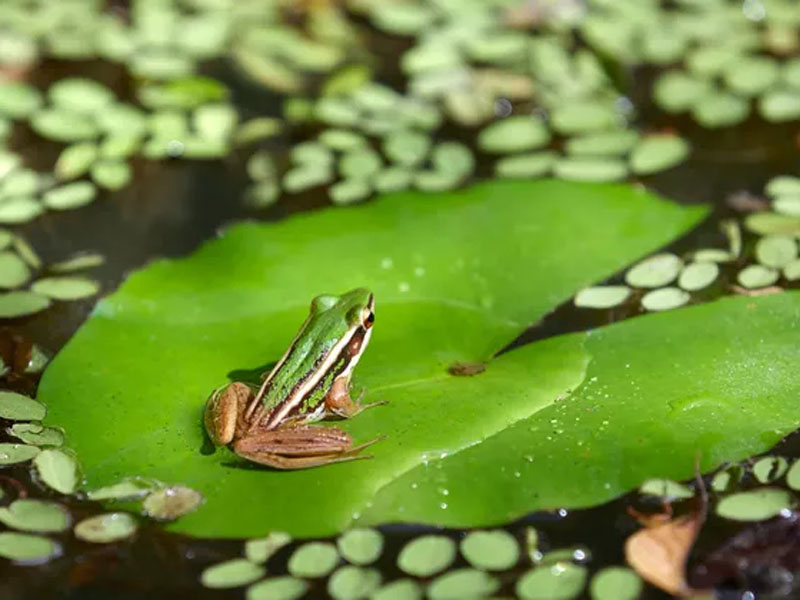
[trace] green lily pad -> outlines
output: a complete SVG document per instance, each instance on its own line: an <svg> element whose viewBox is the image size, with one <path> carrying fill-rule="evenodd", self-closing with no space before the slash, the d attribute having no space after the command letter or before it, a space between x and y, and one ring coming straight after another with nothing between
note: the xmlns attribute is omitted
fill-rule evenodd
<svg viewBox="0 0 800 600"><path fill-rule="evenodd" d="M789 491L777 488L760 488L753 490L733 494L722 499L716 507L717 514L725 518L742 521L759 521L768 519L779 515L783 510L791 508L795 503Z"/></svg>
<svg viewBox="0 0 800 600"><path fill-rule="evenodd" d="M631 290L628 286L617 285L615 286L595 286L583 289L578 292L575 297L574 302L576 306L584 308L593 308L602 309L609 308L620 305L630 296Z"/></svg>
<svg viewBox="0 0 800 600"><path fill-rule="evenodd" d="M774 482L781 478L786 472L788 468L788 463L785 458L778 456L768 456L760 459L754 464L752 468L753 474L760 483L765 484Z"/></svg>
<svg viewBox="0 0 800 600"><path fill-rule="evenodd" d="M41 563L60 553L60 546L55 542L45 537L34 535L9 532L1 532L0 537L0 556L18 562L26 564L36 564Z"/></svg>
<svg viewBox="0 0 800 600"><path fill-rule="evenodd" d="M416 581L409 579L399 579L385 585L377 591L373 593L370 600L420 600L423 595L421 587Z"/></svg>
<svg viewBox="0 0 800 600"><path fill-rule="evenodd" d="M200 580L203 586L210 588L224 588L237 587L249 584L262 577L265 573L265 569L259 565L252 563L248 560L243 558L237 558L213 565L207 568L202 572Z"/></svg>
<svg viewBox="0 0 800 600"><path fill-rule="evenodd" d="M64 434L60 429L48 427L44 427L37 423L16 423L9 429L9 433L27 444L39 446L61 446L64 441Z"/></svg>
<svg viewBox="0 0 800 600"><path fill-rule="evenodd" d="M514 566L519 559L520 552L516 539L508 532L501 530L495 531L475 531L468 534L460 543L461 552L469 563L477 568L491 570L505 570Z"/></svg>
<svg viewBox="0 0 800 600"><path fill-rule="evenodd" d="M646 481L640 486L639 491L642 494L655 496L665 498L666 500L683 499L694 497L694 490L683 484L671 480L663 479L651 479Z"/></svg>
<svg viewBox="0 0 800 600"><path fill-rule="evenodd" d="M719 266L714 262L698 260L687 265L681 270L678 281L679 288L689 291L697 291L705 288L712 284L717 278L719 274Z"/></svg>
<svg viewBox="0 0 800 600"><path fill-rule="evenodd" d="M79 482L79 465L71 453L60 449L50 448L42 451L35 456L34 463L40 480L54 490L63 494L70 494L74 492Z"/></svg>
<svg viewBox="0 0 800 600"><path fill-rule="evenodd" d="M460 600L464 598L483 598L489 596L499 588L500 584L496 578L480 570L469 568L453 570L438 577L428 586L427 597L431 600Z"/></svg>
<svg viewBox="0 0 800 600"><path fill-rule="evenodd" d="M155 520L168 521L176 519L197 510L203 501L203 496L196 490L183 486L172 486L153 491L144 499L142 506L143 512Z"/></svg>
<svg viewBox="0 0 800 600"><path fill-rule="evenodd" d="M336 600L360 600L367 597L381 585L381 573L376 569L346 565L334 572L328 581L327 588L329 595Z"/></svg>
<svg viewBox="0 0 800 600"><path fill-rule="evenodd" d="M311 542L296 549L290 558L287 566L289 573L297 577L314 578L325 576L331 572L340 560L336 549L332 544L323 542Z"/></svg>
<svg viewBox="0 0 800 600"><path fill-rule="evenodd" d="M137 526L135 518L127 513L118 512L102 514L82 520L74 526L74 536L81 540L94 543L112 543L129 537L136 532Z"/></svg>
<svg viewBox="0 0 800 600"><path fill-rule="evenodd" d="M366 565L374 562L379 558L383 548L383 537L377 530L364 528L362 529L354 529L345 533L338 539L337 544L340 554L348 561L357 565Z"/></svg>
<svg viewBox="0 0 800 600"><path fill-rule="evenodd" d="M67 529L69 521L69 516L66 510L57 504L38 500L26 499L21 499L13 502L7 507L0 507L0 522L11 528L25 531L38 532L60 532Z"/></svg>
<svg viewBox="0 0 800 600"><path fill-rule="evenodd" d="M8 443L0 443L0 465L14 464L27 461L35 457L40 451L39 447L24 444Z"/></svg>
<svg viewBox="0 0 800 600"><path fill-rule="evenodd" d="M48 298L32 292L26 291L15 291L6 293L0 294L0 317L11 318L25 316L39 312L49 307L51 302Z"/></svg>
<svg viewBox="0 0 800 600"><path fill-rule="evenodd" d="M248 540L245 544L245 556L252 562L261 564L266 562L274 553L287 544L291 542L291 536L284 532L271 532L267 537Z"/></svg>
<svg viewBox="0 0 800 600"><path fill-rule="evenodd" d="M26 421L31 420L40 420L44 418L46 411L45 406L36 400L15 392L5 390L0 392L0 417L5 419Z"/></svg>
<svg viewBox="0 0 800 600"><path fill-rule="evenodd" d="M748 289L755 289L765 287L772 285L778 281L780 274L776 269L762 265L754 264L746 267L737 274L737 280L740 285Z"/></svg>
<svg viewBox="0 0 800 600"><path fill-rule="evenodd" d="M99 284L95 281L87 278L75 276L63 276L59 277L49 277L40 279L33 283L31 290L36 293L58 300L77 300L95 295L99 290Z"/></svg>
<svg viewBox="0 0 800 600"><path fill-rule="evenodd" d="M283 576L266 579L248 587L246 595L246 600L297 600L305 595L309 585L306 581L289 576Z"/></svg>
<svg viewBox="0 0 800 600"><path fill-rule="evenodd" d="M792 237L784 235L767 235L758 240L756 244L755 251L756 258L758 262L767 267L781 268L794 260L798 254L798 250L797 241Z"/></svg>
<svg viewBox="0 0 800 600"><path fill-rule="evenodd" d="M676 255L669 253L660 253L647 258L633 267L626 273L625 280L631 286L645 288L655 288L669 284L677 277L682 267L682 261Z"/></svg>
<svg viewBox="0 0 800 600"><path fill-rule="evenodd" d="M199 511L181 518L170 527L199 534L250 537L283 528L293 535L327 534L347 528L375 492L422 463L468 447L548 407L561 394L582 381L586 357L580 349L582 338L562 338L547 357L534 351L508 357L477 378L447 376L447 367L458 362L484 362L533 322L587 284L602 279L686 229L703 215L704 210L679 208L627 187L543 181L494 183L451 194L431 195L397 194L354 209L340 208L291 219L276 225L244 225L233 229L189 260L157 263L130 279L117 294L101 302L89 322L56 358L44 375L39 394L50 412L46 423L63 425L86 470L88 487L103 487L134 474L171 482L179 472L180 482L202 492L207 501ZM254 368L281 354L305 315L309 299L323 290L339 291L359 284L371 286L378 300L376 333L356 372L356 388L368 387L367 399L392 401L340 424L359 442L386 433L387 439L369 450L377 458L287 474L245 467L227 448L206 456L199 414L207 396L234 369ZM475 420L465 403L485 404L486 386L503 386L510 399L502 410L485 411ZM438 494L424 520L449 519L453 498ZM579 495L580 502L601 501L625 490L620 483ZM459 409L446 413L453 426L442 432L443 394L459 398ZM163 353L192 360L169 360L175 387L163 385ZM493 521L533 508L530 495L524 505L497 511ZM315 511L301 510L309 485L326 492L314 495ZM99 410L97 399L111 394L122 411ZM330 233L343 230L358 233L346 245ZM171 426L153 427L153 404L162 416ZM531 258L547 254L553 258L532 268ZM129 360L131 343L139 349L135 361ZM520 369L536 379L535 384L518 374ZM451 333L457 329L460 341L454 346ZM420 326L424 331L424 348L419 347ZM516 362L533 361L522 369Z"/></svg>
<svg viewBox="0 0 800 600"><path fill-rule="evenodd" d="M652 135L642 138L633 149L630 159L632 171L637 174L644 175L668 169L682 162L689 155L689 144L681 138L673 135L659 134L661 135Z"/></svg>
<svg viewBox="0 0 800 600"><path fill-rule="evenodd" d="M419 577L428 577L446 569L451 565L456 556L456 545L450 538L438 535L426 535L415 539L405 545L398 556L397 565L405 573Z"/></svg>
<svg viewBox="0 0 800 600"><path fill-rule="evenodd" d="M516 587L517 595L524 600L571 600L579 595L583 588L587 577L585 567L569 563L559 562L552 565L542 566L530 570L517 581Z"/></svg>
<svg viewBox="0 0 800 600"><path fill-rule="evenodd" d="M638 598L643 586L643 582L634 570L624 567L607 567L595 574L590 582L590 592L592 600L634 600Z"/></svg>
<svg viewBox="0 0 800 600"><path fill-rule="evenodd" d="M483 129L478 135L477 144L483 151L494 153L509 153L533 149L547 144L550 139L550 134L546 126L538 116L517 115L494 122Z"/></svg>
<svg viewBox="0 0 800 600"><path fill-rule="evenodd" d="M657 311L674 309L689 303L690 295L682 289L671 286L650 291L643 296L641 300L642 307L649 311Z"/></svg>

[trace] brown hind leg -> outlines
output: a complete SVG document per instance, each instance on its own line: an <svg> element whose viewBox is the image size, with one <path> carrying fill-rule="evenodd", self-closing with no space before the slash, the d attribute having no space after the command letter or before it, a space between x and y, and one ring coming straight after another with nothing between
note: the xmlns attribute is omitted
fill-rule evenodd
<svg viewBox="0 0 800 600"><path fill-rule="evenodd" d="M381 437L353 447L351 437L347 432L333 427L299 425L282 427L274 430L248 435L234 442L233 449L236 454L256 463L284 470L300 469L372 457L354 455L359 451L382 439Z"/></svg>

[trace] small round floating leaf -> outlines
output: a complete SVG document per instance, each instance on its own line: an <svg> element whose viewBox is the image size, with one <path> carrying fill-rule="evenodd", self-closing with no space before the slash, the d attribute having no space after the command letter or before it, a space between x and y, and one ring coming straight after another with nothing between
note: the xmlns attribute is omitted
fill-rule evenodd
<svg viewBox="0 0 800 600"><path fill-rule="evenodd" d="M294 168L287 171L284 175L282 180L282 184L285 190L291 193L296 193L308 189L329 183L333 178L333 174L330 167L324 166L303 166Z"/></svg>
<svg viewBox="0 0 800 600"><path fill-rule="evenodd" d="M708 94L699 99L692 108L692 113L695 120L702 125L709 128L719 128L737 124L746 119L750 111L750 106L748 101L729 93L716 91Z"/></svg>
<svg viewBox="0 0 800 600"><path fill-rule="evenodd" d="M154 490L163 487L156 482L149 480L137 478L127 478L121 482L93 490L89 490L86 494L89 499L98 501L103 500L134 500L145 496Z"/></svg>
<svg viewBox="0 0 800 600"><path fill-rule="evenodd" d="M399 191L407 189L411 186L413 179L413 172L403 167L391 166L382 170L373 177L373 184L377 192L384 193Z"/></svg>
<svg viewBox="0 0 800 600"><path fill-rule="evenodd" d="M400 129L389 133L384 140L382 147L384 153L388 159L398 164L409 167L417 165L424 160L430 148L431 144L430 138L425 134L411 130Z"/></svg>
<svg viewBox="0 0 800 600"><path fill-rule="evenodd" d="M97 253L87 253L78 255L64 261L52 264L48 266L48 270L57 273L63 273L76 271L94 267L101 265L105 262L104 256Z"/></svg>
<svg viewBox="0 0 800 600"><path fill-rule="evenodd" d="M336 600L360 600L365 599L381 585L381 576L379 571L375 569L346 565L334 572L328 581L327 588L329 595Z"/></svg>
<svg viewBox="0 0 800 600"><path fill-rule="evenodd" d="M102 158L109 159L120 159L127 158L138 152L142 145L143 141L142 136L138 135L112 134L102 141L99 148L99 154Z"/></svg>
<svg viewBox="0 0 800 600"><path fill-rule="evenodd" d="M349 178L336 183L329 188L329 195L332 202L341 205L349 204L366 199L372 192L370 185L365 179L359 178Z"/></svg>
<svg viewBox="0 0 800 600"><path fill-rule="evenodd" d="M99 111L114 101L113 93L105 87L94 80L82 78L65 78L54 83L48 90L48 99L59 108L72 112L92 114Z"/></svg>
<svg viewBox="0 0 800 600"><path fill-rule="evenodd" d="M116 512L114 513L107 513L84 519L75 525L74 532L75 537L87 542L98 543L109 543L118 541L132 536L137 528L137 523L133 516L127 513Z"/></svg>
<svg viewBox="0 0 800 600"><path fill-rule="evenodd" d="M266 573L264 568L243 558L238 558L222 562L208 567L202 572L200 580L203 586L210 588L229 588L243 586L251 583L262 577Z"/></svg>
<svg viewBox="0 0 800 600"><path fill-rule="evenodd" d="M595 574L590 583L590 592L592 600L636 600L640 595L643 585L641 580L634 570L624 567L607 567Z"/></svg>
<svg viewBox="0 0 800 600"><path fill-rule="evenodd" d="M796 120L800 118L800 96L797 91L772 90L763 95L759 100L758 108L761 115L766 121L776 123Z"/></svg>
<svg viewBox="0 0 800 600"><path fill-rule="evenodd" d="M307 165L320 167L329 165L333 163L334 157L330 149L320 142L309 141L295 145L291 150L290 155L292 162L301 165Z"/></svg>
<svg viewBox="0 0 800 600"><path fill-rule="evenodd" d="M791 508L794 504L794 500L788 491L776 488L761 488L733 494L724 498L718 503L716 511L719 516L738 521L759 521L769 519L778 515L785 509Z"/></svg>
<svg viewBox="0 0 800 600"><path fill-rule="evenodd" d="M43 179L40 175L33 171L28 169L18 169L5 176L0 187L0 195L5 197L16 196L23 196L36 193L40 189Z"/></svg>
<svg viewBox="0 0 800 600"><path fill-rule="evenodd" d="M633 148L638 138L638 132L630 130L615 130L588 134L569 139L566 144L566 149L569 154L573 155L616 156L625 154Z"/></svg>
<svg viewBox="0 0 800 600"><path fill-rule="evenodd" d="M248 145L262 140L274 137L281 133L283 129L283 122L279 119L268 117L257 117L240 124L233 135L233 142L238 146Z"/></svg>
<svg viewBox="0 0 800 600"><path fill-rule="evenodd" d="M133 137L138 137L144 134L147 128L147 117L141 110L129 104L121 103L116 103L105 107L95 114L96 121L100 129L112 136Z"/></svg>
<svg viewBox="0 0 800 600"><path fill-rule="evenodd" d="M523 600L570 600L578 596L583 589L586 578L586 568L581 566L563 562L559 562L552 565L535 568L530 570L517 581L516 588L517 595Z"/></svg>
<svg viewBox="0 0 800 600"><path fill-rule="evenodd" d="M374 562L380 557L383 547L383 538L379 531L372 529L355 529L347 531L337 539L337 545L340 553L348 562L358 565L367 565Z"/></svg>
<svg viewBox="0 0 800 600"><path fill-rule="evenodd" d="M14 464L27 461L38 455L40 451L39 447L24 444L8 443L0 443L0 465L5 465Z"/></svg>
<svg viewBox="0 0 800 600"><path fill-rule="evenodd" d="M501 530L493 531L475 531L468 534L461 542L460 546L461 552L469 563L476 568L491 570L504 570L513 567L519 559L519 549L516 539L508 532Z"/></svg>
<svg viewBox="0 0 800 600"><path fill-rule="evenodd" d="M724 81L731 90L739 94L747 96L756 96L767 90L779 77L779 69L775 59L759 56L750 56L741 58L728 64L723 74Z"/></svg>
<svg viewBox="0 0 800 600"><path fill-rule="evenodd" d="M763 484L771 483L780 479L786 473L788 466L786 459L780 456L768 456L760 459L752 466L752 471L756 479Z"/></svg>
<svg viewBox="0 0 800 600"><path fill-rule="evenodd" d="M34 87L23 82L7 80L8 81L0 81L0 114L13 118L23 118L28 116L35 112L42 104L42 97L40 92Z"/></svg>
<svg viewBox="0 0 800 600"><path fill-rule="evenodd" d="M766 184L765 191L767 195L773 198L786 195L800 195L800 177L784 175L774 177Z"/></svg>
<svg viewBox="0 0 800 600"><path fill-rule="evenodd" d="M739 52L734 48L721 45L711 45L698 48L687 56L686 61L688 67L690 71L701 76L708 77L721 74L728 65L737 62L740 58Z"/></svg>
<svg viewBox="0 0 800 600"><path fill-rule="evenodd" d="M43 404L33 399L18 393L4 390L0 392L0 417L6 419L24 421L34 420L38 421L43 419L46 413L46 409Z"/></svg>
<svg viewBox="0 0 800 600"><path fill-rule="evenodd" d="M9 429L9 433L27 444L42 446L51 446L55 447L63 445L64 440L64 434L62 430L50 427L45 427L36 423L16 423Z"/></svg>
<svg viewBox="0 0 800 600"><path fill-rule="evenodd" d="M184 486L171 486L154 491L145 498L142 504L142 509L146 515L156 520L163 521L174 520L199 508L203 501L203 496L195 490Z"/></svg>
<svg viewBox="0 0 800 600"><path fill-rule="evenodd" d="M685 266L681 272L678 281L678 285L683 289L689 291L697 291L705 288L712 284L717 278L719 274L719 268L717 264L713 262L703 261L696 261Z"/></svg>
<svg viewBox="0 0 800 600"><path fill-rule="evenodd" d="M486 127L479 133L476 143L481 150L492 153L508 153L529 150L546 145L550 140L550 134L546 126L538 116L515 115L495 122Z"/></svg>
<svg viewBox="0 0 800 600"><path fill-rule="evenodd" d="M19 155L7 150L0 149L0 179L2 179L19 167L22 162L22 158Z"/></svg>
<svg viewBox="0 0 800 600"><path fill-rule="evenodd" d="M367 144L367 140L362 134L346 129L328 129L318 135L318 140L330 149L344 152L364 148Z"/></svg>
<svg viewBox="0 0 800 600"><path fill-rule="evenodd" d="M51 303L50 299L39 294L27 291L14 291L0 294L0 318L11 318L25 316L39 312L49 307Z"/></svg>
<svg viewBox="0 0 800 600"><path fill-rule="evenodd" d="M348 152L343 155L339 163L339 171L344 178L359 179L366 179L376 174L382 168L382 162L379 155L373 150L367 148Z"/></svg>
<svg viewBox="0 0 800 600"><path fill-rule="evenodd" d="M760 235L773 234L784 234L796 236L800 236L800 217L791 216L769 212L758 212L747 215L744 222L746 228L752 232ZM0 204L0 210L2 210L2 204Z"/></svg>
<svg viewBox="0 0 800 600"><path fill-rule="evenodd" d="M786 474L786 483L789 488L796 491L800 490L800 460L795 460L789 469Z"/></svg>
<svg viewBox="0 0 800 600"><path fill-rule="evenodd" d="M783 275L787 280L791 281L795 281L800 279L800 259L796 259L783 267Z"/></svg>
<svg viewBox="0 0 800 600"><path fill-rule="evenodd" d="M800 194L794 194L792 195L782 195L775 198L772 205L775 211L781 214L797 217L800 217Z"/></svg>
<svg viewBox="0 0 800 600"><path fill-rule="evenodd" d="M341 98L331 97L319 99L314 107L314 117L318 120L330 125L341 127L354 127L358 126L361 119L361 114L358 108L349 100Z"/></svg>
<svg viewBox="0 0 800 600"><path fill-rule="evenodd" d="M471 173L475 166L475 160L471 151L467 146L458 142L446 141L438 144L433 148L430 159L435 171L452 174L454 177L461 178L465 177Z"/></svg>
<svg viewBox="0 0 800 600"><path fill-rule="evenodd" d="M92 183L84 181L79 181L62 185L49 190L43 194L43 203L49 208L55 210L67 210L81 207L90 203L96 198L96 188Z"/></svg>
<svg viewBox="0 0 800 600"><path fill-rule="evenodd" d="M15 198L0 203L0 223L9 224L22 224L30 221L42 214L45 210L41 204L31 197L24 196Z"/></svg>
<svg viewBox="0 0 800 600"><path fill-rule="evenodd" d="M684 161L689 153L689 144L681 138L673 135L652 135L644 138L637 143L630 156L631 168L634 173L641 175L649 174L668 169Z"/></svg>
<svg viewBox="0 0 800 600"><path fill-rule="evenodd" d="M657 288L668 284L675 280L679 273L682 267L682 262L679 257L671 253L658 253L638 263L627 272L625 276L625 280L631 287L650 288Z"/></svg>
<svg viewBox="0 0 800 600"><path fill-rule="evenodd" d="M263 580L248 587L246 594L246 600L297 600L306 594L308 587L308 583L300 579L288 576L283 576Z"/></svg>
<svg viewBox="0 0 800 600"><path fill-rule="evenodd" d="M56 503L30 499L21 499L13 502L7 507L0 508L0 521L8 527L19 530L34 532L60 532L67 529L69 521L69 515L65 509Z"/></svg>
<svg viewBox="0 0 800 600"><path fill-rule="evenodd" d="M755 247L755 253L757 261L765 266L779 268L783 267L797 258L798 252L797 241L792 237L781 235L768 235L759 239Z"/></svg>
<svg viewBox="0 0 800 600"><path fill-rule="evenodd" d="M89 142L84 142L71 145L67 147L62 151L57 160L54 167L54 173L57 178L63 180L68 180L77 178L87 172L98 156L98 149L95 143Z"/></svg>
<svg viewBox="0 0 800 600"><path fill-rule="evenodd" d="M296 549L290 558L287 566L289 573L297 577L312 578L324 577L330 573L339 562L339 557L336 549L332 544L323 542L310 542Z"/></svg>
<svg viewBox="0 0 800 600"><path fill-rule="evenodd" d="M278 199L280 195L280 189L279 184L275 181L260 181L246 188L244 195L246 205L252 208L261 209L273 205Z"/></svg>
<svg viewBox="0 0 800 600"><path fill-rule="evenodd" d="M40 279L33 283L31 287L32 291L43 296L59 300L75 300L89 297L95 295L99 290L99 284L95 281L87 278L75 276L64 276L60 277L49 277Z"/></svg>
<svg viewBox="0 0 800 600"><path fill-rule="evenodd" d="M0 287L5 288L16 288L27 282L30 277L30 271L26 263L14 253L10 251L0 251Z"/></svg>
<svg viewBox="0 0 800 600"><path fill-rule="evenodd" d="M49 108L38 111L31 116L30 125L36 133L48 139L64 142L81 141L93 138L98 134L98 129L92 120L86 116L72 112L54 108Z"/></svg>
<svg viewBox="0 0 800 600"><path fill-rule="evenodd" d="M281 548L290 543L292 539L290 535L284 532L272 532L264 538L250 539L245 542L245 555L249 561L260 564L264 563Z"/></svg>
<svg viewBox="0 0 800 600"><path fill-rule="evenodd" d="M398 567L407 574L419 577L427 577L448 568L455 558L456 554L456 545L450 538L436 535L424 535L406 544L401 551L397 560Z"/></svg>
<svg viewBox="0 0 800 600"><path fill-rule="evenodd" d="M557 105L551 116L553 127L559 132L566 135L585 133L612 128L618 124L619 116L611 106L593 101L582 101L567 102Z"/></svg>
<svg viewBox="0 0 800 600"><path fill-rule="evenodd" d="M103 160L94 164L91 168L91 176L94 183L103 188L111 190L117 190L122 188L128 184L132 177L132 171L130 166L127 162L120 160Z"/></svg>
<svg viewBox="0 0 800 600"><path fill-rule="evenodd" d="M574 301L575 305L582 308L589 308L602 309L611 308L620 305L629 297L631 292L630 288L626 286L617 285L615 286L594 286L580 290L576 295Z"/></svg>
<svg viewBox="0 0 800 600"><path fill-rule="evenodd" d="M729 466L715 474L711 483L711 489L718 493L731 491L738 485L741 480L745 470L739 464L735 464Z"/></svg>
<svg viewBox="0 0 800 600"><path fill-rule="evenodd" d="M262 181L273 180L276 172L274 162L270 154L265 151L257 151L249 158L246 164L246 170L249 177L255 181Z"/></svg>
<svg viewBox="0 0 800 600"><path fill-rule="evenodd" d="M17 562L29 564L39 564L60 553L60 548L56 542L41 536L8 532L1 532L0 537L0 556Z"/></svg>
<svg viewBox="0 0 800 600"><path fill-rule="evenodd" d="M572 181L587 181L592 182L615 181L625 178L628 172L627 164L620 160L607 158L575 157L573 158L566 158L556 161L553 170L555 176L562 179Z"/></svg>
<svg viewBox="0 0 800 600"><path fill-rule="evenodd" d="M695 495L694 490L683 484L667 479L649 479L641 484L639 490L640 494L660 497L669 500L690 498Z"/></svg>
<svg viewBox="0 0 800 600"><path fill-rule="evenodd" d="M70 494L74 492L79 482L79 466L74 456L70 453L61 449L51 448L41 451L33 460L40 480L49 487L62 494Z"/></svg>
<svg viewBox="0 0 800 600"><path fill-rule="evenodd" d="M652 311L660 311L674 309L689 303L690 295L685 291L676 287L665 287L659 289L653 290L644 295L641 300L642 305L645 310Z"/></svg>
<svg viewBox="0 0 800 600"><path fill-rule="evenodd" d="M434 170L418 171L414 177L414 185L418 190L429 192L444 191L457 188L463 178L453 173Z"/></svg>
<svg viewBox="0 0 800 600"><path fill-rule="evenodd" d="M192 123L195 129L201 137L207 137L217 139L226 139L230 137L238 121L238 114L236 110L232 105L225 103L211 103L198 106L192 115Z"/></svg>
<svg viewBox="0 0 800 600"><path fill-rule="evenodd" d="M653 91L655 102L666 111L675 113L689 110L697 101L708 94L711 90L711 85L708 80L695 77L682 71L669 71L661 76L655 83Z"/></svg>
<svg viewBox="0 0 800 600"><path fill-rule="evenodd" d="M12 245L21 258L31 267L38 270L42 265L42 261L33 248L25 239L25 238L17 234L12 241Z"/></svg>
<svg viewBox="0 0 800 600"><path fill-rule="evenodd" d="M422 590L416 581L409 579L398 579L384 586L371 595L370 600L420 600L422 597Z"/></svg>
<svg viewBox="0 0 800 600"><path fill-rule="evenodd" d="M535 152L508 156L498 159L495 165L495 172L497 176L507 178L531 178L543 176L549 172L556 160L556 154L552 152Z"/></svg>
<svg viewBox="0 0 800 600"><path fill-rule="evenodd" d="M427 597L431 600L460 600L464 598L484 598L494 593L498 589L500 584L496 578L480 570L468 568L454 570L440 576L431 583L427 590Z"/></svg>
<svg viewBox="0 0 800 600"><path fill-rule="evenodd" d="M775 269L761 265L749 265L737 273L737 281L743 287L749 289L754 289L766 287L775 284L779 278L780 273Z"/></svg>

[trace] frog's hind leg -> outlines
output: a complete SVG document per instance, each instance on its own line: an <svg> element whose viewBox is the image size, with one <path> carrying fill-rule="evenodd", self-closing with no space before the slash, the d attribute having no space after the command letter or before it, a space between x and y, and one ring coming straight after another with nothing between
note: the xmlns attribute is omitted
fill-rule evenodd
<svg viewBox="0 0 800 600"><path fill-rule="evenodd" d="M326 414L332 414L342 418L351 418L366 409L382 405L387 404L387 401L382 401L366 404L361 404L360 402L365 392L361 393L358 400L354 401L350 396L349 390L350 386L350 376L336 379L325 398Z"/></svg>
<svg viewBox="0 0 800 600"><path fill-rule="evenodd" d="M278 469L287 470L309 468L322 465L372 457L355 454L383 438L378 438L357 446L353 446L351 436L338 428L300 425L283 427L273 430L244 437L234 442L233 449L239 455L253 462Z"/></svg>

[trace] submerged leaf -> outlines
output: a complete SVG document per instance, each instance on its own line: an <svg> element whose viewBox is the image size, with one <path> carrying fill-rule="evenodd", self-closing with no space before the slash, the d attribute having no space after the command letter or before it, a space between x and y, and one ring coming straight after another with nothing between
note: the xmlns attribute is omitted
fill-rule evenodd
<svg viewBox="0 0 800 600"><path fill-rule="evenodd" d="M102 514L82 520L74 528L74 536L81 540L94 543L112 543L128 537L134 534L137 528L137 524L135 520L129 513L119 513Z"/></svg>

